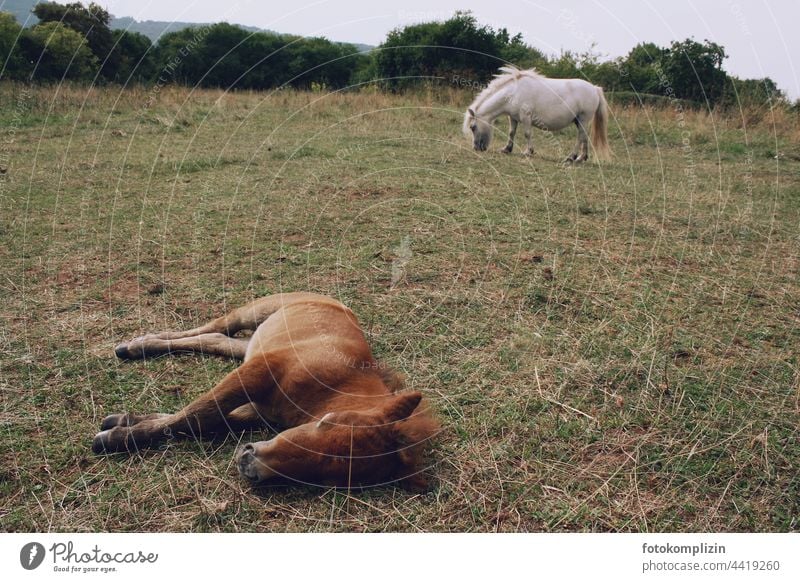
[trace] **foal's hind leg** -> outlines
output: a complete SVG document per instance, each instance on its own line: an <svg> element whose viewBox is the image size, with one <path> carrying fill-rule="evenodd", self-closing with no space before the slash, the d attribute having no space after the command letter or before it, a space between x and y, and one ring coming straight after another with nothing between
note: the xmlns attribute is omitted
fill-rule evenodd
<svg viewBox="0 0 800 582"><path fill-rule="evenodd" d="M128 426L118 424L97 434L94 439L92 448L95 453L131 452L156 445L169 438L188 435L198 438L204 433L214 433L226 427L226 420L232 412L237 411L231 420L250 420L254 415L246 409L238 410L245 405L268 400L282 373L280 361L269 360L266 356L252 359L230 373L214 388L174 414L149 416L135 424Z"/></svg>
<svg viewBox="0 0 800 582"><path fill-rule="evenodd" d="M129 342L120 344L114 349L117 357L130 359L176 352L199 352L230 357L243 360L246 343L226 342L224 336L232 336L242 329L254 330L273 313L286 305L296 302L320 297L314 294L299 292L272 295L259 299L201 326L185 331L168 331L141 336ZM199 342L175 342L172 340L185 340L189 338L198 338Z"/></svg>
<svg viewBox="0 0 800 582"><path fill-rule="evenodd" d="M136 359L174 353L201 353L207 355L217 355L240 360L244 359L249 339L232 338L221 333L205 333L200 335L178 339L161 339L154 335L142 336L127 343L118 345L115 349L116 356L125 359Z"/></svg>

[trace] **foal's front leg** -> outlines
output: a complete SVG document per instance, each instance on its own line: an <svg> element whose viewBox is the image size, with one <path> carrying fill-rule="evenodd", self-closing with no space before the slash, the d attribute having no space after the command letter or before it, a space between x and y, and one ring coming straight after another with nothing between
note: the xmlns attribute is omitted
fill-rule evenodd
<svg viewBox="0 0 800 582"><path fill-rule="evenodd" d="M280 376L280 364L266 356L253 358L229 374L213 389L195 400L177 413L163 415L159 414L132 418L140 422L130 423L131 418L126 415L111 415L103 421L103 430L94 437L92 448L96 454L120 452L133 452L140 449L155 446L167 439L186 435L198 437L205 433L213 433L226 426L226 420L232 412L237 411L232 417L252 418L252 414L241 414L245 405L258 402L264 402L277 384L277 380Z"/></svg>
<svg viewBox="0 0 800 582"><path fill-rule="evenodd" d="M513 149L515 136L518 124L518 120L513 118L514 117L509 116L509 136L508 141L505 147L501 149L501 153L511 153Z"/></svg>

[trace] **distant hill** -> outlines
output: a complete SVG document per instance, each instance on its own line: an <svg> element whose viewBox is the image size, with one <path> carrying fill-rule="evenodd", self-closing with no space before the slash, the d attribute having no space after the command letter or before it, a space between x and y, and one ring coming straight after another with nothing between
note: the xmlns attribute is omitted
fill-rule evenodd
<svg viewBox="0 0 800 582"><path fill-rule="evenodd" d="M198 27L206 25L202 23L155 21L151 20L139 21L131 17L117 17L112 15L110 26L111 29L123 29L132 32L137 32L149 37L155 43L161 35L170 32L175 32L190 27ZM274 32L255 27L236 24L239 27L252 32Z"/></svg>
<svg viewBox="0 0 800 582"><path fill-rule="evenodd" d="M25 26L33 26L38 22L38 18L32 14L31 9L42 0L0 0L0 10L14 14L18 22Z"/></svg>
<svg viewBox="0 0 800 582"><path fill-rule="evenodd" d="M147 21L138 21L131 17L116 17L112 15L110 26L111 29L123 29L132 32L137 32L149 37L154 44L164 34L181 30L188 27L199 27L207 25L207 23L173 22L145 20ZM274 34L282 34L275 31L235 23L231 23L236 26L251 32L264 32ZM375 48L371 45L356 43L347 43L355 46L359 52L367 52Z"/></svg>
<svg viewBox="0 0 800 582"><path fill-rule="evenodd" d="M110 28L126 30L143 34L151 39L154 43L165 33L178 31L191 26L199 27L207 23L174 22L145 20L140 21L128 16L118 17L111 15ZM0 0L0 11L10 12L15 15L17 21L26 26L33 26L39 21L32 13L32 8L44 0ZM277 34L277 32L256 27L239 24L235 25L252 32L265 32ZM354 43L348 43L355 45L360 52L366 52L375 47L369 45Z"/></svg>

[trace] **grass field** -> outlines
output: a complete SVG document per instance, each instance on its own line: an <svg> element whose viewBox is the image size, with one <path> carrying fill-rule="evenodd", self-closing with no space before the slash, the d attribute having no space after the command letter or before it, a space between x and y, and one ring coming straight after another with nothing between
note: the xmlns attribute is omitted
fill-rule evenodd
<svg viewBox="0 0 800 582"><path fill-rule="evenodd" d="M610 132L615 159L605 165L559 166L575 139L574 130L552 135L536 132L536 156L509 155L500 154L506 124L500 125L490 152L478 155L460 135L462 112L473 95L444 88L410 95L313 93L233 94L177 88L141 89L30 88L0 84L0 291L1 296L0 522L3 531L782 531L800 530L800 361L800 120L781 111L751 111L717 115L677 108L613 108ZM231 458L242 434L208 442L180 442L133 457L91 455L91 439L108 413L172 411L209 388L236 364L213 358L175 357L135 363L115 360L113 345L143 332L189 327L266 293L308 289L334 295L357 312L377 356L406 374L408 385L426 393L443 426L429 457L434 486L426 495L386 487L357 492L299 487L252 490L238 477Z"/></svg>

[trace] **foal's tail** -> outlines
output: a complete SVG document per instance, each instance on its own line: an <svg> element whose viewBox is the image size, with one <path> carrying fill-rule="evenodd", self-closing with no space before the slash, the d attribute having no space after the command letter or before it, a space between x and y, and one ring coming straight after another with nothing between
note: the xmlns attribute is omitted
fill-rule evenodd
<svg viewBox="0 0 800 582"><path fill-rule="evenodd" d="M599 94L599 104L593 117L592 136L592 144L595 154L599 160L608 161L611 156L611 150L608 141L607 131L608 113L608 107L602 87L596 87Z"/></svg>

